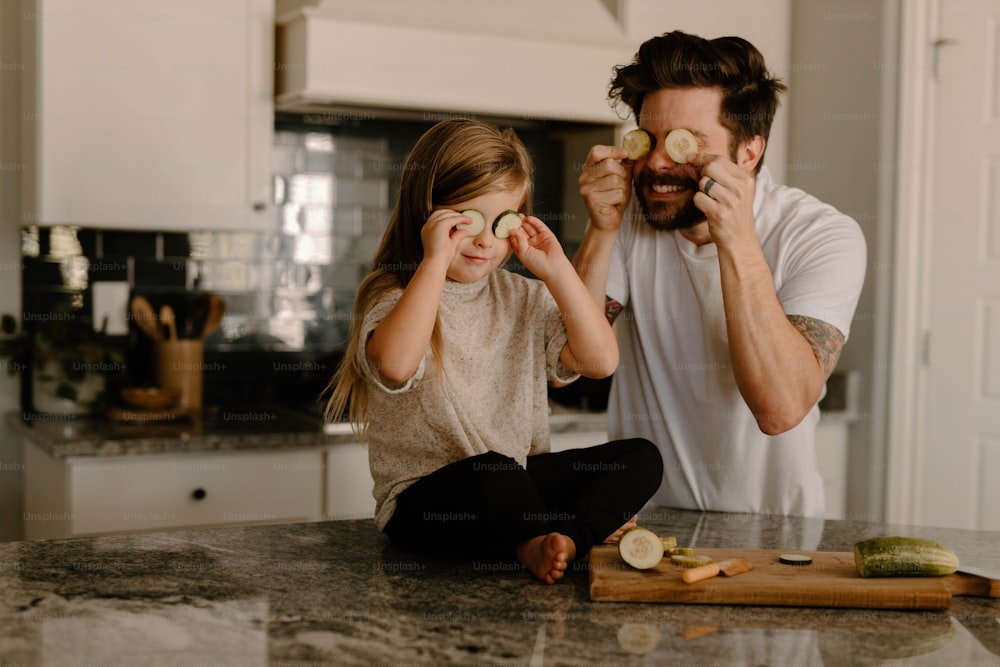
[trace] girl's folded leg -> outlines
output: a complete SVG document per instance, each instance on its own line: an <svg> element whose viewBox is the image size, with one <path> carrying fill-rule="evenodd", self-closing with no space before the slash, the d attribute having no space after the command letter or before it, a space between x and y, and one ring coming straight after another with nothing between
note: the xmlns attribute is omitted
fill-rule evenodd
<svg viewBox="0 0 1000 667"><path fill-rule="evenodd" d="M586 554L592 545L600 543L634 517L656 491L662 481L663 464L660 452L654 444L641 438L614 441L601 445L528 457L527 472L534 480L542 501L549 509L549 513L565 520L551 524L553 530L573 535L579 556Z"/></svg>
<svg viewBox="0 0 1000 667"><path fill-rule="evenodd" d="M396 508L384 531L395 544L411 550L449 556L471 557L515 558L515 546L530 538L547 533L545 508L532 479L518 463L509 457L491 452L451 463L412 484L396 498Z"/></svg>

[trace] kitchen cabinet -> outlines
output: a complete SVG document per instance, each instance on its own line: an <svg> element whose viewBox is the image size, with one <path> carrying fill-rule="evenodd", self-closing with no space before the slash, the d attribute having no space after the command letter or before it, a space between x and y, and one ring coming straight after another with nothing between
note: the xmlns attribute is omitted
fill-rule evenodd
<svg viewBox="0 0 1000 667"><path fill-rule="evenodd" d="M25 539L44 539L117 532L240 523L248 524L318 520L323 518L324 466L322 449L210 452L199 453L53 458L29 441L25 445L25 466L28 475L25 486Z"/></svg>
<svg viewBox="0 0 1000 667"><path fill-rule="evenodd" d="M266 0L96 0L82 4L76 0L38 0L23 3L21 39L26 69L23 79L21 123L25 169L21 224L61 224L138 229L266 229L272 225L270 154L273 132L273 3Z"/></svg>
<svg viewBox="0 0 1000 667"><path fill-rule="evenodd" d="M250 524L373 518L375 510L367 444L356 441L347 424L327 425L326 431L317 429L312 422L277 419L271 424L242 423L164 426L119 433L107 423L88 420L25 423L14 413L7 417L24 446L24 539L35 540L131 531L159 530L225 524ZM846 480L846 421L824 418L817 431L817 452L827 492L827 518L843 518ZM552 415L551 452L596 445L607 441L603 413Z"/></svg>
<svg viewBox="0 0 1000 667"><path fill-rule="evenodd" d="M375 500L372 492L374 483L370 471L367 443L346 442L326 448L326 483L325 518L330 520L373 518L375 511Z"/></svg>
<svg viewBox="0 0 1000 667"><path fill-rule="evenodd" d="M596 430L586 430L582 431L568 431L562 432L552 431L550 438L550 452L559 452L571 449L585 447L593 446L606 443L608 439L606 431Z"/></svg>

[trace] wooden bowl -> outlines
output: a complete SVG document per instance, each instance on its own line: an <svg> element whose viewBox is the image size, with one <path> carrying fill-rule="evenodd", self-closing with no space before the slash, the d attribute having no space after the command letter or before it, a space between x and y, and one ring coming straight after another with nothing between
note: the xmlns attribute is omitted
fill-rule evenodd
<svg viewBox="0 0 1000 667"><path fill-rule="evenodd" d="M180 399L180 390L176 388L123 388L120 393L124 401L130 406L143 409L156 409L163 410L175 407Z"/></svg>

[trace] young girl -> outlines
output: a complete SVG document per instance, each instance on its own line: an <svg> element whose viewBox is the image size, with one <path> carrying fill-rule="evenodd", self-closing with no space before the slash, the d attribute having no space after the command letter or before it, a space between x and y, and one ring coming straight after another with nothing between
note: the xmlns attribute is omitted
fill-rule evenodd
<svg viewBox="0 0 1000 667"><path fill-rule="evenodd" d="M538 218L526 215L532 196L532 164L516 133L463 118L437 123L417 141L402 171L398 200L373 262L375 267L360 286L355 300L353 324L345 357L332 382L327 419L347 413L360 436L367 439L377 507L375 521L393 543L415 551L469 557L514 557L547 584L561 578L569 562L615 533L653 494L661 481L662 461L656 447L646 440L628 440L559 453L549 453L549 416L546 383L565 384L582 375L598 378L610 375L619 363L614 333L550 230ZM510 210L518 212L522 225L498 239L492 224ZM513 252L538 281L500 269ZM485 217L486 229L474 236L476 212Z"/></svg>

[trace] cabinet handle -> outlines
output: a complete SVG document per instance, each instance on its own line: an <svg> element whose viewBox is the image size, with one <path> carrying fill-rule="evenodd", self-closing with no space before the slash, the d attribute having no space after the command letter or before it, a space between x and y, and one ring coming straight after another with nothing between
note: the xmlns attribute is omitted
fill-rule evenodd
<svg viewBox="0 0 1000 667"><path fill-rule="evenodd" d="M266 210L267 207L266 203L260 202L255 202L252 207L255 212L260 212Z"/></svg>
<svg viewBox="0 0 1000 667"><path fill-rule="evenodd" d="M203 488L196 488L192 493L192 497L196 500L201 500L205 498L207 494Z"/></svg>

